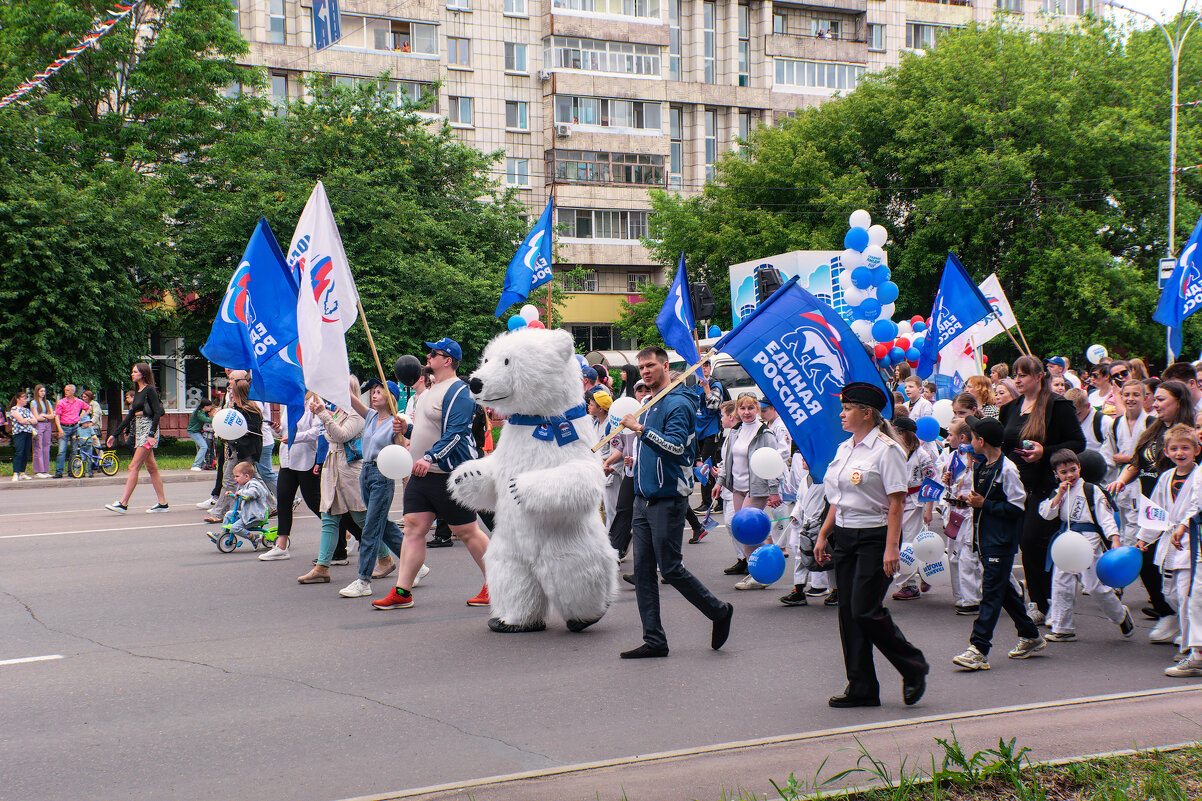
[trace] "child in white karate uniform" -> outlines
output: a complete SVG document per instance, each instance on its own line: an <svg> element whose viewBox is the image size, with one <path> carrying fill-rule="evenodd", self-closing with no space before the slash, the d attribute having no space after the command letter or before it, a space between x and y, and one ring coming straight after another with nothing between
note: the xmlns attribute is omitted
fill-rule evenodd
<svg viewBox="0 0 1202 801"><path fill-rule="evenodd" d="M933 518L932 503L920 501L919 493L925 480L934 477L936 469L936 455L932 448L918 439L916 421L907 417L896 417L894 424L907 455L908 491L904 504L902 520L902 543L912 543L916 537ZM895 600L911 600L921 597L919 572L915 572L903 580L900 587L891 597ZM930 588L922 581L923 591Z"/></svg>
<svg viewBox="0 0 1202 801"><path fill-rule="evenodd" d="M1130 637L1134 630L1134 624L1129 611L1118 598L1113 589L1101 583L1096 576L1096 562L1104 551L1102 536L1114 547L1119 547L1120 537L1113 512L1100 488L1081 480L1078 454L1062 448L1051 456L1051 465L1060 484L1056 494L1039 504L1039 512L1045 520L1061 519L1063 525L1061 533L1068 530L1079 531L1091 544L1094 552L1091 564L1079 573L1067 573L1054 564L1052 572L1052 598L1048 617L1053 632L1045 638L1051 642L1075 641L1073 614L1078 579L1108 619L1119 626L1123 637Z"/></svg>
<svg viewBox="0 0 1202 801"><path fill-rule="evenodd" d="M794 588L791 593L778 599L786 606L807 606L806 584L808 580L813 595L823 595L830 587L829 571L812 570L813 546L826 513L825 493L823 483L811 481L802 457L796 452L792 458L792 469L798 490L798 501L794 504L789 529L789 546L794 559ZM805 471L804 479L798 475L799 471Z"/></svg>
<svg viewBox="0 0 1202 801"><path fill-rule="evenodd" d="M1100 452L1107 463L1108 469L1105 480L1108 485L1113 483L1123 469L1134 460L1135 445L1152 418L1143 408L1146 391L1144 384L1138 379L1131 379L1122 385L1121 394L1124 413L1110 421L1104 430L1104 441ZM1135 482L1114 496L1122 520L1121 539L1123 545L1135 545L1139 531L1138 510L1139 486Z"/></svg>
<svg viewBox="0 0 1202 801"><path fill-rule="evenodd" d="M958 453L960 446L971 443L971 430L962 418L952 421L949 426L947 439L948 451L941 456L940 471L946 490L942 507L942 514L948 554L951 585L956 614L973 615L978 614L981 601L983 567L975 546L975 532L971 510L960 506L955 499L970 495L974 485L973 457L969 454Z"/></svg>

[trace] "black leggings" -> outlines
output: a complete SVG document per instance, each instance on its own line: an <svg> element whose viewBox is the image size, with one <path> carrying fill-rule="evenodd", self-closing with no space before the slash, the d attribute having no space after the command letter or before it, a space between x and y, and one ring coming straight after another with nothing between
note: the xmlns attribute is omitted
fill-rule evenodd
<svg viewBox="0 0 1202 801"><path fill-rule="evenodd" d="M320 519L320 477L311 470L297 471L282 466L277 474L278 530L279 536L290 536L293 523L293 504L297 490L299 489L306 506Z"/></svg>
<svg viewBox="0 0 1202 801"><path fill-rule="evenodd" d="M1049 544L1061 525L1059 520L1046 520L1039 514L1038 504L1028 502L1026 505L1020 544L1022 562L1029 600L1035 603L1040 612L1046 615L1049 608L1051 593L1051 573L1046 568Z"/></svg>
<svg viewBox="0 0 1202 801"><path fill-rule="evenodd" d="M225 457L225 442L219 439L215 439L215 444L217 453L216 458L216 470L215 481L211 496L216 499L220 496L223 478Z"/></svg>

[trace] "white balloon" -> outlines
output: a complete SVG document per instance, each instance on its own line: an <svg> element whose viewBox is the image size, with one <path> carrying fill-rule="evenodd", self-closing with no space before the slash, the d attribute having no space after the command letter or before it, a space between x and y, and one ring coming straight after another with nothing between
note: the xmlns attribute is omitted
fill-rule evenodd
<svg viewBox="0 0 1202 801"><path fill-rule="evenodd" d="M888 232L882 225L873 225L868 228L870 246L883 247L888 239Z"/></svg>
<svg viewBox="0 0 1202 801"><path fill-rule="evenodd" d="M870 213L862 209L856 209L849 217L849 228L861 228L868 229L872 225Z"/></svg>
<svg viewBox="0 0 1202 801"><path fill-rule="evenodd" d="M855 288L851 278L851 269L845 268L840 271L838 281L845 291L848 291Z"/></svg>
<svg viewBox="0 0 1202 801"><path fill-rule="evenodd" d="M237 409L228 408L220 411L212 420L213 430L220 439L228 441L236 440L248 433L248 425L244 416Z"/></svg>
<svg viewBox="0 0 1202 801"><path fill-rule="evenodd" d="M613 401L608 412L615 421L619 421L628 414L634 414L641 408L641 404L634 397L624 396Z"/></svg>
<svg viewBox="0 0 1202 801"><path fill-rule="evenodd" d="M933 406L932 416L934 416L942 428L946 429L950 424L954 416L953 404L951 400L947 399L936 400Z"/></svg>
<svg viewBox="0 0 1202 801"><path fill-rule="evenodd" d="M912 333L912 325L907 319L897 323L899 331L899 336L903 336L909 338Z"/></svg>
<svg viewBox="0 0 1202 801"><path fill-rule="evenodd" d="M899 562L901 570L898 573L911 573L918 568L918 561L915 556L913 544L909 543L904 543L899 550Z"/></svg>
<svg viewBox="0 0 1202 801"><path fill-rule="evenodd" d="M1091 565L1095 551L1088 541L1081 533L1074 531L1067 531L1062 534L1058 535L1052 543L1050 551L1053 563L1064 573L1079 573Z"/></svg>
<svg viewBox="0 0 1202 801"><path fill-rule="evenodd" d="M938 560L932 561L924 564L921 571L923 579L928 583L932 585L950 584L950 568L948 560L946 556L941 556Z"/></svg>
<svg viewBox="0 0 1202 801"><path fill-rule="evenodd" d="M521 307L519 314L527 323L532 322L539 319L540 314L538 308L531 304L526 304Z"/></svg>
<svg viewBox="0 0 1202 801"><path fill-rule="evenodd" d="M376 464L381 474L395 481L402 480L410 476L413 465L413 459L408 449L396 444L391 444L384 447L376 457Z"/></svg>
<svg viewBox="0 0 1202 801"><path fill-rule="evenodd" d="M766 480L772 481L778 478L784 473L785 463L779 452L774 447L761 447L751 454L749 461L750 470L758 476Z"/></svg>
<svg viewBox="0 0 1202 801"><path fill-rule="evenodd" d="M1090 364L1097 365L1108 356L1107 348L1100 344L1094 344L1089 347L1086 352L1086 357Z"/></svg>
<svg viewBox="0 0 1202 801"><path fill-rule="evenodd" d="M896 310L896 303L890 303L882 306L882 311L879 319L892 319Z"/></svg>
<svg viewBox="0 0 1202 801"><path fill-rule="evenodd" d="M850 285L844 289L844 300L848 305L853 307L857 306L865 299L875 296L875 288L861 289L857 288L853 285Z"/></svg>
<svg viewBox="0 0 1202 801"><path fill-rule="evenodd" d="M885 252L880 246L870 245L862 254L867 265L871 268L876 268L885 262Z"/></svg>
<svg viewBox="0 0 1202 801"><path fill-rule="evenodd" d="M842 252L840 259L842 267L845 273L850 273L850 271L863 264L863 254L857 251L851 249L847 249Z"/></svg>
<svg viewBox="0 0 1202 801"><path fill-rule="evenodd" d="M874 343L875 341L872 337L872 321L862 320L855 320L849 325L858 338L865 343Z"/></svg>
<svg viewBox="0 0 1202 801"><path fill-rule="evenodd" d="M913 551L916 558L925 563L931 563L939 560L944 551L944 542L939 535L929 530L925 530L916 535L913 541Z"/></svg>

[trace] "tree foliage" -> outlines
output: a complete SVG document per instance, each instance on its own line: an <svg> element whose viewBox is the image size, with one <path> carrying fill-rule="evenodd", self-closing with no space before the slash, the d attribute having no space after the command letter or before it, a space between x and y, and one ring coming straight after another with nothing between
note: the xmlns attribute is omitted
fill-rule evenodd
<svg viewBox="0 0 1202 801"><path fill-rule="evenodd" d="M1153 357L1163 352L1163 329L1149 320L1156 298L1156 263L1166 248L1168 133L1168 56L1159 32L1138 32L1126 37L1104 23L1092 22L1080 28L1034 31L997 23L948 33L931 52L903 56L901 66L867 77L850 95L802 112L782 126L757 128L746 148L721 160L718 180L695 199L656 193L650 231L656 257L667 265L684 249L693 270L710 280L723 314L729 315L729 265L796 249L841 250L849 212L864 207L890 232L889 261L900 290L898 318L928 313L948 250L956 252L978 281L996 271L1035 353L1080 353L1093 341ZM1201 209L1194 173L1183 173L1178 192L1178 250ZM1202 39L1193 39L1182 58L1181 86L1196 87L1202 78ZM1198 162L1197 127L1182 114L1178 164ZM1199 89L1183 89L1182 101L1193 100ZM1186 336L1202 331L1193 320Z"/></svg>

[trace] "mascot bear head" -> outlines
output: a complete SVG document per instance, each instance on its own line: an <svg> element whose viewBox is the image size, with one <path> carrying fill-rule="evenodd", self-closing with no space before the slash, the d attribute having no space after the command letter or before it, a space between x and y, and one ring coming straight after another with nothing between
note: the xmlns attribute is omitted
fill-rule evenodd
<svg viewBox="0 0 1202 801"><path fill-rule="evenodd" d="M580 366L575 357L574 340L567 331L521 328L496 336L484 349L479 366L470 376L469 387L475 400L503 415L521 414L551 417L563 415L568 410L583 403L583 386Z"/></svg>

